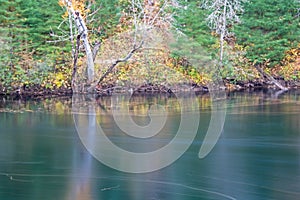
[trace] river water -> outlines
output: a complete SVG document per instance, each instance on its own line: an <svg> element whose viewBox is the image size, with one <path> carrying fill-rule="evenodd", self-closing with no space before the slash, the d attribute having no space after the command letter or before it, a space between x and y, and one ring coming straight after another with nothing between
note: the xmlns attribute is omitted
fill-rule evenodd
<svg viewBox="0 0 300 200"><path fill-rule="evenodd" d="M127 151L143 154L162 148L172 142L180 125L182 111L175 97L164 95L141 95L132 97L128 103L126 98L118 97L118 105L129 105L130 114L134 122L143 127L152 122L148 115L149 108L154 105L161 105L168 114L164 125L159 134L146 138L138 138L124 134L114 121L113 114L114 101L111 97L87 98L83 97L76 100L77 106L74 112L74 97L68 97L37 100L24 100L0 99L0 199L7 200L55 199L62 200L120 200L156 200L237 199L246 200L261 199L296 200L300 198L300 92L294 91L280 95L269 91L260 91L249 93L242 92L229 93L225 102L226 110L224 129L210 152L205 157L200 159L198 154L208 131L213 113L211 97L207 94L194 97L187 97L189 120L193 123L195 113L200 115L199 125L196 136L179 158L165 167L148 173L121 172L117 167L128 166L135 170L137 166L144 166L143 161L138 160L134 162L127 157L119 158L117 166L108 166L96 155L92 153L80 134L80 125L78 121L84 115L97 122L113 144ZM107 148L102 151L96 148L99 154L108 154L105 158L114 159L118 157ZM158 163L162 163L172 155L161 154ZM95 136L89 135L92 139L86 141L97 147ZM182 145L188 143L184 137L176 141ZM88 110L81 108L88 108L90 113L77 114ZM154 166L151 160L145 167ZM84 129L86 135L93 129ZM159 112L155 117L161 117ZM220 115L225 113L223 109Z"/></svg>

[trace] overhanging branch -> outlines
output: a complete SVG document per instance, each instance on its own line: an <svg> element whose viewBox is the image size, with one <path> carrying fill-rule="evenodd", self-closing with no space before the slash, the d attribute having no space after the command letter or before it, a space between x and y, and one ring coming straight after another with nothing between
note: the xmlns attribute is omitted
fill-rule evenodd
<svg viewBox="0 0 300 200"><path fill-rule="evenodd" d="M143 41L136 47L135 45L133 48L127 55L127 56L121 59L116 60L108 69L100 78L97 83L98 84L100 84L107 75L112 72L112 71L119 63L128 61L131 58L135 52L141 48L144 42Z"/></svg>
<svg viewBox="0 0 300 200"><path fill-rule="evenodd" d="M116 60L108 69L100 78L96 83L92 84L91 85L87 90L88 92L92 92L96 86L102 82L108 74L110 74L112 71L119 63L128 61L134 54L137 51L142 48L142 47L144 43L144 41L141 41L139 45L138 46L134 45L132 49L130 51L124 58Z"/></svg>

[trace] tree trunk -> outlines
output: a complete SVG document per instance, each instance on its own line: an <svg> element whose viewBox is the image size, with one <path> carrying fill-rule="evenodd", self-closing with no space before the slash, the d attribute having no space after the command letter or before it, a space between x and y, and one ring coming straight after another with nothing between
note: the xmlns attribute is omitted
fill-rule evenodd
<svg viewBox="0 0 300 200"><path fill-rule="evenodd" d="M71 79L72 85L72 91L75 93L79 92L78 91L78 85L77 87L76 82L77 66L78 55L79 53L80 39L81 35L78 35L76 39L76 43L75 50L73 58L73 65L72 80Z"/></svg>
<svg viewBox="0 0 300 200"><path fill-rule="evenodd" d="M219 71L223 66L223 62L224 46L224 40L226 29L226 25L227 21L226 20L227 4L227 0L224 1L223 17L222 22L223 22L221 30L220 39L220 50Z"/></svg>
<svg viewBox="0 0 300 200"><path fill-rule="evenodd" d="M83 41L86 53L87 61L87 70L88 82L91 83L94 81L94 66L93 55L90 45L88 41L87 35L83 34Z"/></svg>

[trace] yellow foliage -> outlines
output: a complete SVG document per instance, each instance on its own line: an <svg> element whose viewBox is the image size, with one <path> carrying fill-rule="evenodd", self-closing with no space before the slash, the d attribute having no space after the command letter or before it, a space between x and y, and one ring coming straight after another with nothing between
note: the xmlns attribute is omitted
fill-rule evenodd
<svg viewBox="0 0 300 200"><path fill-rule="evenodd" d="M281 66L277 66L273 69L272 70L273 74L279 75L283 77L286 80L295 80L300 78L300 45L299 43L297 48L295 48L291 49L286 52L286 55L283 61L283 65Z"/></svg>
<svg viewBox="0 0 300 200"><path fill-rule="evenodd" d="M90 11L90 10L86 8L86 4L87 0L59 0L58 4L62 7L66 7L71 6L74 10L78 12L85 18L86 16ZM66 11L62 17L64 18L68 17L68 12Z"/></svg>
<svg viewBox="0 0 300 200"><path fill-rule="evenodd" d="M286 52L286 55L284 59L284 63L287 64L293 62L294 62L298 59L296 58L300 58L300 43L299 43L297 48L290 49L290 50Z"/></svg>
<svg viewBox="0 0 300 200"><path fill-rule="evenodd" d="M68 74L68 72L64 71L59 71L61 72L53 73L49 74L47 78L44 79L41 85L41 86L46 88L47 89L53 90L54 89L58 89L63 87L65 88L69 88L70 86L69 80L70 78Z"/></svg>

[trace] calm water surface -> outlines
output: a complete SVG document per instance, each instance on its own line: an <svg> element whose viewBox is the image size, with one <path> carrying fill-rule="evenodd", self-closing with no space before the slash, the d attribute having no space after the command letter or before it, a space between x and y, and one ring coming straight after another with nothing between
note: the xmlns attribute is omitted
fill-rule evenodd
<svg viewBox="0 0 300 200"><path fill-rule="evenodd" d="M291 92L286 94L276 95L271 92L255 92L253 93L234 93L228 94L227 104L227 112L224 130L218 142L210 154L203 159L198 159L198 153L207 129L211 115L211 102L208 95L197 96L200 107L201 114L198 133L193 143L180 159L171 165L158 171L142 174L135 174L120 172L104 165L88 153L81 141L75 128L72 112L72 98L65 98L41 100L0 100L0 200L28 200L32 199L59 200L120 200L166 200L223 199L239 199L244 200L263 199L296 200L300 199L300 92ZM164 95L155 96L138 96L131 99L130 108L134 120L137 124L144 125L150 122L147 113L150 105L160 104L166 107L169 113L166 125L158 135L149 139L137 139L121 134L111 115L112 102L110 97L102 97L95 100L97 119L110 139L117 145L130 151L136 151L135 146L143 146L143 151L148 152L163 147L175 136L180 120L180 113L175 99ZM191 106L191 111L197 108Z"/></svg>

